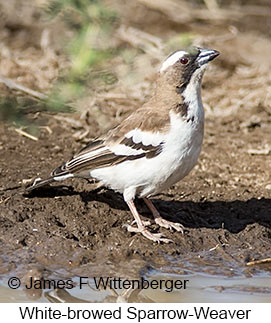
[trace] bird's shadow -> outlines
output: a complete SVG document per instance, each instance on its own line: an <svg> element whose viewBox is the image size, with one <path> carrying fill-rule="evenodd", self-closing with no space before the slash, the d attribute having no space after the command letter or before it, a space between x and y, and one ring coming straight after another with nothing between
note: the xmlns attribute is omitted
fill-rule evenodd
<svg viewBox="0 0 271 323"><path fill-rule="evenodd" d="M253 198L246 201L239 200L227 201L207 201L201 202L170 200L164 200L162 195L151 200L159 211L162 217L168 220L182 224L187 228L211 228L215 229L224 228L232 233L237 233L245 229L247 225L256 223L269 228L271 227L271 199L263 198L259 199ZM76 191L72 186L59 185L57 186L49 186L40 188L31 192L27 197L36 197L43 198L48 197L71 196L75 195L79 196L84 204L87 205L93 201L104 203L110 206L110 208L117 210L129 210L121 195L111 190L102 187L88 191L85 190L80 192ZM152 218L151 212L147 208L142 199L136 199L136 205L140 213L145 217Z"/></svg>

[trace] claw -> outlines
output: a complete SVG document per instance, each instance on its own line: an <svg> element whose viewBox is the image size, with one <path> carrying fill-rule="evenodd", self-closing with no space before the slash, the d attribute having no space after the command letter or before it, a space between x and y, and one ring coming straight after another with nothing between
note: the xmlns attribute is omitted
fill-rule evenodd
<svg viewBox="0 0 271 323"><path fill-rule="evenodd" d="M167 228L165 229L170 229L170 230L174 229L179 232L184 233L184 226L182 224L169 221L164 219L160 217L156 217L158 218L155 218L155 223L162 227Z"/></svg>
<svg viewBox="0 0 271 323"><path fill-rule="evenodd" d="M145 229L140 232L144 235L144 236L150 240L152 240L152 241L160 243L160 242L167 243L174 242L170 239L164 238L161 237L164 236L160 233L155 234Z"/></svg>
<svg viewBox="0 0 271 323"><path fill-rule="evenodd" d="M128 224L125 224L124 227L126 227L129 232L133 232L140 233L147 238L152 241L160 243L160 242L167 243L174 242L170 239L164 238L162 238L163 234L161 233L152 233L149 231L144 227L134 227Z"/></svg>

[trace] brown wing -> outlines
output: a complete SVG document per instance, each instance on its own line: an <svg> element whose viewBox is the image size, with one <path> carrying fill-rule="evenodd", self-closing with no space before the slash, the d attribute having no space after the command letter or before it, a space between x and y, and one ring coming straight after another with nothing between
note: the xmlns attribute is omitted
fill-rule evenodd
<svg viewBox="0 0 271 323"><path fill-rule="evenodd" d="M163 106L159 106L161 103L155 102L157 101L153 99L138 109L124 120L122 122L119 126L113 129L109 132L105 138L106 142L109 143L113 142L114 144L116 141L120 142L128 132L134 129L139 129L143 131L152 132L167 132L169 128L170 122L169 111L170 109ZM156 109L153 108L158 106Z"/></svg>
<svg viewBox="0 0 271 323"><path fill-rule="evenodd" d="M125 134L134 129L138 129L149 132L151 137L152 131L157 131L162 129L164 132L168 129L169 121L168 110L166 116L152 110L149 106L144 106L137 110L114 129L110 130L106 136L98 138L90 143L76 154L73 158L56 169L52 172L51 176L61 176L68 173L77 174L82 174L96 168L112 166L128 160L133 160L145 157L148 158L152 158L158 155L162 150L163 141L158 145L153 146L150 144L145 146L142 142L136 143L133 142L132 138L125 137ZM133 154L129 154L115 153L113 148L120 144L129 147L133 150Z"/></svg>
<svg viewBox="0 0 271 323"><path fill-rule="evenodd" d="M70 160L54 170L51 175L54 176L60 176L64 175L68 173L81 173L85 171L83 170L88 170L96 168L110 166L116 163L123 161L125 156L119 156L114 154L107 148L103 139L97 139L90 143L75 155Z"/></svg>

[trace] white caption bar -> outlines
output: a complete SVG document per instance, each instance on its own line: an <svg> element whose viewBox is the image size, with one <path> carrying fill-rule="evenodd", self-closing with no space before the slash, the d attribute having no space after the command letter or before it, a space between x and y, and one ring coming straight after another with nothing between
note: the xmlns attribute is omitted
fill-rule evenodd
<svg viewBox="0 0 271 323"><path fill-rule="evenodd" d="M50 321L71 322L78 321L82 322L86 321L107 322L128 322L135 323L158 322L176 322L180 321L191 322L249 322L253 323L258 322L265 323L270 322L270 304L248 303L250 304L238 303L215 303L211 304L205 303L186 303L182 304L178 303L132 303L128 304L112 303L69 303L71 304L39 303L35 304L31 303L0 303L1 322L46 322Z"/></svg>

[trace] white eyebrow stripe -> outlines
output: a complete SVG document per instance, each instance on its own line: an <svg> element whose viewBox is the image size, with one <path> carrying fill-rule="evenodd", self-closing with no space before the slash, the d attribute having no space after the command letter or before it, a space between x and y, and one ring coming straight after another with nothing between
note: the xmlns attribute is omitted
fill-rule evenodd
<svg viewBox="0 0 271 323"><path fill-rule="evenodd" d="M188 53L184 51L178 51L176 52L167 58L163 63L161 67L160 72L162 72L168 68L168 67L173 65L182 57Z"/></svg>

